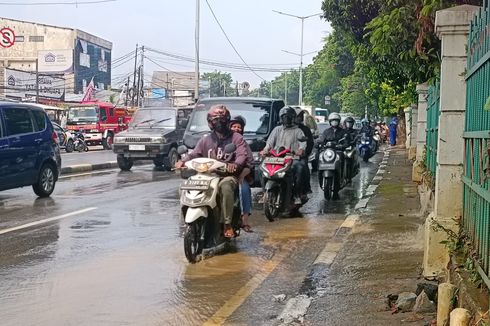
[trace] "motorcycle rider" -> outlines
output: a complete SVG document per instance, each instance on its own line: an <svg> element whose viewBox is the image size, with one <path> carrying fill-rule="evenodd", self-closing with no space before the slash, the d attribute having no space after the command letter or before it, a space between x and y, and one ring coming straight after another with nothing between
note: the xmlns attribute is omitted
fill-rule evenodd
<svg viewBox="0 0 490 326"><path fill-rule="evenodd" d="M208 127L213 131L199 140L193 151L175 164L175 168L182 168L184 162L200 157L209 157L227 163L227 175L220 180L218 187L219 205L224 226L224 236L230 238L234 236L234 231L231 224L233 213L235 197L235 192L238 186L238 177L240 173L252 159L248 152L247 145L241 134L230 131L229 124L231 119L229 110L223 105L219 104L211 107L207 114ZM225 153L224 149L230 143L234 144L237 149L233 154Z"/></svg>
<svg viewBox="0 0 490 326"><path fill-rule="evenodd" d="M347 134L350 141L348 145L348 146L353 148L355 151L357 142L358 134L357 130L353 128L355 123L355 121L353 117L349 116L344 120L344 130L346 134ZM357 156L354 154L353 158L347 160L347 178L350 182L353 176L354 172L354 168L357 163Z"/></svg>
<svg viewBox="0 0 490 326"><path fill-rule="evenodd" d="M359 133L362 134L364 133L367 137L372 138L372 137L374 134L374 130L370 125L369 120L365 118L364 117L361 121L362 126Z"/></svg>
<svg viewBox="0 0 490 326"><path fill-rule="evenodd" d="M248 218L251 214L252 204L252 200L251 189L250 187L254 180L249 165L241 171L239 178L239 188L241 209L242 229L246 232L253 232L250 225L249 226ZM230 123L230 129L234 132L236 132L243 135L244 130L246 123L246 119L239 115L238 115L231 118ZM252 152L248 144L246 144L248 152L249 157L253 156Z"/></svg>
<svg viewBox="0 0 490 326"><path fill-rule="evenodd" d="M331 112L328 117L328 120L331 127L327 129L323 132L322 136L319 142L319 144L325 145L328 142L332 141L337 143L337 149L342 150L348 147L351 141L349 136L346 132L341 126L340 122L341 118L340 114L336 112ZM318 176L321 184L323 181L323 175L319 173ZM339 199L338 193L333 194L333 199ZM341 153L341 160L345 159ZM343 166L343 164L340 165Z"/></svg>
<svg viewBox="0 0 490 326"><path fill-rule="evenodd" d="M282 125L278 126L273 129L261 154L266 156L270 150L273 149L277 152L280 148L287 149L291 149L295 155L301 157L305 154L306 148L306 143L300 140L305 139L306 137L303 131L295 123L296 111L290 107L284 107L280 110L279 114ZM294 184L293 194L294 198L294 204L303 204L308 200L305 188L304 181L307 177L306 171L308 167L304 160L299 159L295 159L292 166L292 169Z"/></svg>
<svg viewBox="0 0 490 326"><path fill-rule="evenodd" d="M295 122L305 135L307 139L306 142L306 148L304 154L301 158L305 163L307 167L308 167L308 162L309 156L310 156L314 146L314 138L312 132L310 128L304 124L305 115L307 111L297 107L295 109L296 117ZM306 193L311 193L310 172L309 168L306 168L306 178L304 181L305 185L304 185Z"/></svg>

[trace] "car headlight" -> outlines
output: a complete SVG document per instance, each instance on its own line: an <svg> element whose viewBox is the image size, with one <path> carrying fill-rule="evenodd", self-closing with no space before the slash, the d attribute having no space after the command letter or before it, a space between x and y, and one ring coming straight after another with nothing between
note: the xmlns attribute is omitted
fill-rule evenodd
<svg viewBox="0 0 490 326"><path fill-rule="evenodd" d="M114 137L114 138L113 142L116 143L125 143L125 139L126 141L125 137Z"/></svg>
<svg viewBox="0 0 490 326"><path fill-rule="evenodd" d="M336 155L334 151L331 149L327 149L323 154L323 158L326 162L330 162L334 160Z"/></svg>
<svg viewBox="0 0 490 326"><path fill-rule="evenodd" d="M93 133L97 133L100 131L96 129L91 129L90 132Z"/></svg>
<svg viewBox="0 0 490 326"><path fill-rule="evenodd" d="M152 137L151 139L151 143L166 143L166 141L165 137Z"/></svg>

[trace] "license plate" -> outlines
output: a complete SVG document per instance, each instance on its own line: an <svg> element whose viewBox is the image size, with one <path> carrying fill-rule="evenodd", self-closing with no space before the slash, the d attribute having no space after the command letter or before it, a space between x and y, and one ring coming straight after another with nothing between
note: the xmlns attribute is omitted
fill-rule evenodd
<svg viewBox="0 0 490 326"><path fill-rule="evenodd" d="M181 188L183 190L206 190L208 189L210 185L210 181L208 180L187 180L182 183Z"/></svg>
<svg viewBox="0 0 490 326"><path fill-rule="evenodd" d="M264 164L268 164L283 165L285 164L285 158L279 157L266 157L264 160Z"/></svg>
<svg viewBox="0 0 490 326"><path fill-rule="evenodd" d="M140 151L144 151L145 149L145 145L138 145L132 144L134 145L129 145L129 150Z"/></svg>

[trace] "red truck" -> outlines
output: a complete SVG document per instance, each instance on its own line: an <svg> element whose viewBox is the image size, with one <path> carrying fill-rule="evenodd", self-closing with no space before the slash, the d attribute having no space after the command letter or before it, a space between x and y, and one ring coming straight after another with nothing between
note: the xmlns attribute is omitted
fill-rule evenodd
<svg viewBox="0 0 490 326"><path fill-rule="evenodd" d="M131 113L125 108L116 108L113 103L105 102L90 102L70 107L68 110L67 123L66 128L70 130L83 132L87 145L103 145L104 149L111 149L113 143L114 135L123 130L126 130L131 119Z"/></svg>

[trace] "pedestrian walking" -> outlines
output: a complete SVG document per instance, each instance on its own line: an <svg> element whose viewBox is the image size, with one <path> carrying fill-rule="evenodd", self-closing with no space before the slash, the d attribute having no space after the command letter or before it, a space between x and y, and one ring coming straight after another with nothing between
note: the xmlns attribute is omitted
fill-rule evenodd
<svg viewBox="0 0 490 326"><path fill-rule="evenodd" d="M397 130L398 120L396 116L392 118L392 119L389 126L390 140L390 144L391 146L395 146L396 144Z"/></svg>

